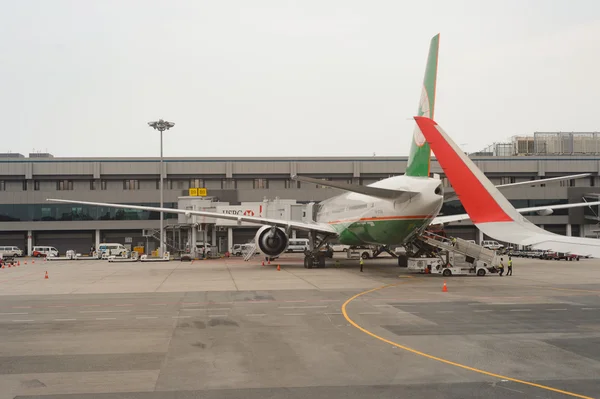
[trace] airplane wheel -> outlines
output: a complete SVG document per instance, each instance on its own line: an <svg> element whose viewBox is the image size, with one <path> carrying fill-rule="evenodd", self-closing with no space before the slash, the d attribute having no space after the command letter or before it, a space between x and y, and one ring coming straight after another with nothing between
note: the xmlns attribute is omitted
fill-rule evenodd
<svg viewBox="0 0 600 399"><path fill-rule="evenodd" d="M308 257L307 260L307 267L308 269L312 269L314 264L314 259L312 257Z"/></svg>
<svg viewBox="0 0 600 399"><path fill-rule="evenodd" d="M407 256L399 255L398 258L398 266L401 267L406 267L408 266L407 262L408 260Z"/></svg>
<svg viewBox="0 0 600 399"><path fill-rule="evenodd" d="M321 256L318 260L318 264L319 268L325 268L325 257Z"/></svg>

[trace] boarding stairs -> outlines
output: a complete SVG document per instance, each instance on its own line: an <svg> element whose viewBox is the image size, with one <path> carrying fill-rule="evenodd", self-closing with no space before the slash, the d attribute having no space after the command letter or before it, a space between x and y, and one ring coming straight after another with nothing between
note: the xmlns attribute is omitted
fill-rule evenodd
<svg viewBox="0 0 600 399"><path fill-rule="evenodd" d="M179 247L176 242L175 242L171 239L165 234L165 245L167 249L170 252L176 254L184 253L186 249L182 248L179 248ZM156 229L158 230L150 230L150 235L149 233L148 237L151 237L155 239L160 243L160 230Z"/></svg>
<svg viewBox="0 0 600 399"><path fill-rule="evenodd" d="M245 246L243 251L242 253L244 257L244 261L248 261L255 255L256 251L256 244L254 243L250 243Z"/></svg>
<svg viewBox="0 0 600 399"><path fill-rule="evenodd" d="M490 265L496 265L498 264L496 251L491 250L483 247L477 244L459 238L455 238L454 246L452 240L432 233L427 233L418 238L422 241L431 246L441 250L463 255L464 255L468 263L473 263L476 261L481 261Z"/></svg>

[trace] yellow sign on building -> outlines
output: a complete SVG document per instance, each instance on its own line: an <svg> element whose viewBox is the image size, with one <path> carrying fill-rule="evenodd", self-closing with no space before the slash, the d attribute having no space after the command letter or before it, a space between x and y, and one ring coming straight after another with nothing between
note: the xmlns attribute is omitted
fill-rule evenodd
<svg viewBox="0 0 600 399"><path fill-rule="evenodd" d="M207 189L205 188L189 188L189 196L207 196Z"/></svg>

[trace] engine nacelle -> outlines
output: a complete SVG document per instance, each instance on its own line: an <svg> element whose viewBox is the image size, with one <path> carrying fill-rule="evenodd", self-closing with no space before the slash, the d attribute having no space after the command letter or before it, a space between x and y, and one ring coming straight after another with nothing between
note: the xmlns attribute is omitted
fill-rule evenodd
<svg viewBox="0 0 600 399"><path fill-rule="evenodd" d="M283 229L277 227L267 226L262 226L257 232L255 238L256 245L257 245L261 252L270 257L276 257L283 253L288 248L289 238Z"/></svg>
<svg viewBox="0 0 600 399"><path fill-rule="evenodd" d="M538 210L536 213L541 216L545 216L553 214L553 209L541 209L543 210Z"/></svg>

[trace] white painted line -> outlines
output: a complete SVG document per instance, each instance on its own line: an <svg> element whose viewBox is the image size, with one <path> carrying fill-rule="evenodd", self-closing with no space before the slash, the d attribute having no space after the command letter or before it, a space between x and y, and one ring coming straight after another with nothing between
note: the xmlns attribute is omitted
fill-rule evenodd
<svg viewBox="0 0 600 399"><path fill-rule="evenodd" d="M594 310L599 308L581 308L581 310Z"/></svg>
<svg viewBox="0 0 600 399"><path fill-rule="evenodd" d="M343 314L339 312L337 313L323 313L326 315L341 315Z"/></svg>
<svg viewBox="0 0 600 399"><path fill-rule="evenodd" d="M557 308L553 309L546 309L549 311L565 311L568 309L564 308Z"/></svg>
<svg viewBox="0 0 600 399"><path fill-rule="evenodd" d="M106 320L116 320L116 318L96 318L95 320L101 321Z"/></svg>
<svg viewBox="0 0 600 399"><path fill-rule="evenodd" d="M325 308L329 306L327 305L311 305L307 306L280 306L279 309L300 309L319 308Z"/></svg>
<svg viewBox="0 0 600 399"><path fill-rule="evenodd" d="M12 313L0 313L0 315L25 315L29 313L24 312L14 312Z"/></svg>
<svg viewBox="0 0 600 399"><path fill-rule="evenodd" d="M359 315L378 315L382 313L380 312L363 312L359 313Z"/></svg>
<svg viewBox="0 0 600 399"><path fill-rule="evenodd" d="M133 310L96 310L92 311L80 311L80 313L123 313L130 312Z"/></svg>
<svg viewBox="0 0 600 399"><path fill-rule="evenodd" d="M294 313L290 314L284 314L284 316L303 316L307 314L304 313Z"/></svg>
<svg viewBox="0 0 600 399"><path fill-rule="evenodd" d="M14 322L33 322L34 320L29 319L27 320L11 320Z"/></svg>
<svg viewBox="0 0 600 399"><path fill-rule="evenodd" d="M208 316L210 317L227 317L227 315L213 314L211 315Z"/></svg>
<svg viewBox="0 0 600 399"><path fill-rule="evenodd" d="M266 316L266 314L247 314L244 316L251 317L259 317Z"/></svg>
<svg viewBox="0 0 600 399"><path fill-rule="evenodd" d="M54 319L54 321L76 321L76 319L75 318L65 319L57 318L59 319Z"/></svg>
<svg viewBox="0 0 600 399"><path fill-rule="evenodd" d="M136 316L136 319L155 319L159 317L156 316Z"/></svg>
<svg viewBox="0 0 600 399"><path fill-rule="evenodd" d="M305 300L287 300L284 302L289 303L303 303L307 301Z"/></svg>
<svg viewBox="0 0 600 399"><path fill-rule="evenodd" d="M172 316L172 318L176 319L183 318L189 318L192 316Z"/></svg>
<svg viewBox="0 0 600 399"><path fill-rule="evenodd" d="M29 309L32 307L30 306L14 306L11 308L18 309Z"/></svg>
<svg viewBox="0 0 600 399"><path fill-rule="evenodd" d="M531 309L511 309L508 311L516 312L520 312L531 311Z"/></svg>
<svg viewBox="0 0 600 399"><path fill-rule="evenodd" d="M485 310L474 310L474 312L493 312L493 310L489 309Z"/></svg>
<svg viewBox="0 0 600 399"><path fill-rule="evenodd" d="M454 313L454 311L450 310L443 310L439 311L436 311L436 313Z"/></svg>

